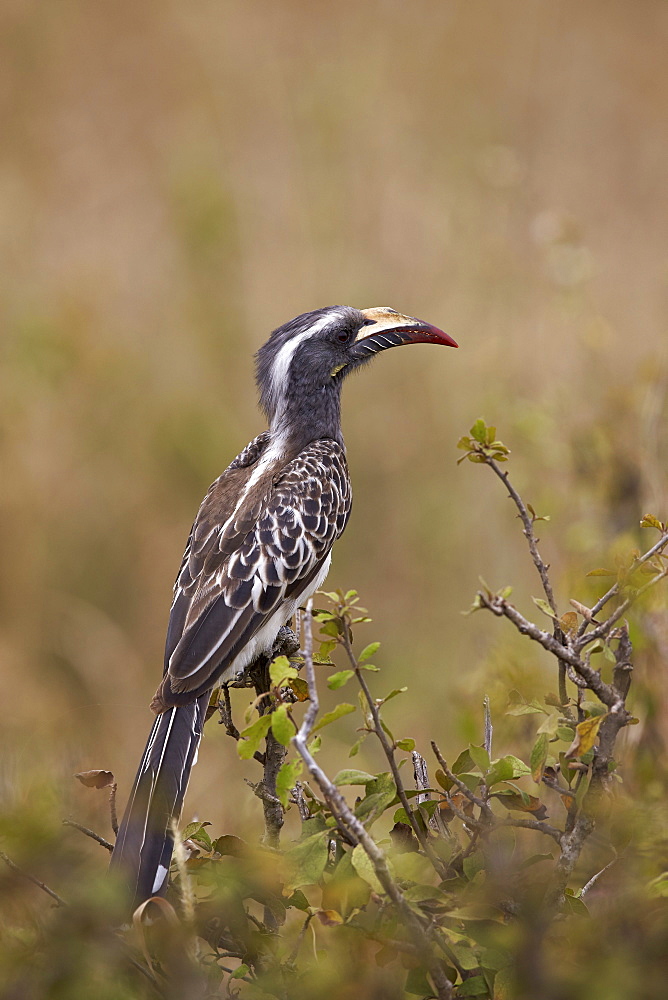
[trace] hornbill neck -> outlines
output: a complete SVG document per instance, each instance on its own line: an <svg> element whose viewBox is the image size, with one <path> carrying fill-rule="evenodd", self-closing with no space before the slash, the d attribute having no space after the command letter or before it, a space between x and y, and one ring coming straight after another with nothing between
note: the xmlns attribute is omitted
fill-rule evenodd
<svg viewBox="0 0 668 1000"><path fill-rule="evenodd" d="M341 414L340 405L341 383L339 379L330 378L327 383L318 385L309 384L293 378L288 385L275 412L271 417L270 430L273 442L280 443L281 450L299 452L312 441L330 437L344 447L341 425Z"/></svg>

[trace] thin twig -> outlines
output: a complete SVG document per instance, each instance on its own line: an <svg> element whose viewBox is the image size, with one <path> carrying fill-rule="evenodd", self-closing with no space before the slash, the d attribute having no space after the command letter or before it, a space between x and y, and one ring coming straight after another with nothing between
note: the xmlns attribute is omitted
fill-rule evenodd
<svg viewBox="0 0 668 1000"><path fill-rule="evenodd" d="M548 573L549 567L542 559L538 550L537 543L533 528L533 520L523 500L510 481L508 472L502 470L494 459L486 458L486 462L506 487L517 508L523 524L523 532L526 538L534 564L539 574L548 603L555 616L557 615L556 605L552 588Z"/></svg>
<svg viewBox="0 0 668 1000"><path fill-rule="evenodd" d="M415 813L411 808L404 788L402 778L395 757L394 748L391 744L382 726L378 707L370 692L363 671L358 663L353 651L348 630L344 629L342 639L343 645L350 663L354 670L365 697L369 711L373 719L375 733L378 738L391 769L400 802L422 849L436 871L441 877L445 877L447 867L435 853L417 819Z"/></svg>
<svg viewBox="0 0 668 1000"><path fill-rule="evenodd" d="M582 889L580 896L582 900L585 896L608 870L616 864L619 858L615 857L589 880Z"/></svg>
<svg viewBox="0 0 668 1000"><path fill-rule="evenodd" d="M66 901L44 883L32 875L24 871L15 864L4 852L0 851L0 858L5 862L8 867L18 875L36 885L51 897L55 901L58 906L67 906Z"/></svg>
<svg viewBox="0 0 668 1000"><path fill-rule="evenodd" d="M228 684L223 684L219 690L219 694L217 706L220 716L219 723L225 726L226 733L236 741L241 740L241 734L233 721L231 703ZM256 750L252 757L264 767L265 759L264 754ZM221 692L223 701L221 703Z"/></svg>
<svg viewBox="0 0 668 1000"><path fill-rule="evenodd" d="M115 836L117 836L119 827L117 816L116 803L117 787L117 783L113 782L110 788L109 798L110 820L112 830Z"/></svg>
<svg viewBox="0 0 668 1000"><path fill-rule="evenodd" d="M435 741L431 741L431 747L444 773L471 803L478 807L488 823L494 822L495 817L489 805L480 797L476 795L467 786L449 767Z"/></svg>
<svg viewBox="0 0 668 1000"><path fill-rule="evenodd" d="M69 826L78 830L95 841L106 849L111 852L113 851L113 845L104 838L88 828L72 820L62 820L63 825Z"/></svg>
<svg viewBox="0 0 668 1000"><path fill-rule="evenodd" d="M628 608L640 598L645 593L668 575L668 566L622 602L608 618L590 632L576 639L574 646L577 651L590 643L609 634L616 622L621 618Z"/></svg>
<svg viewBox="0 0 668 1000"><path fill-rule="evenodd" d="M603 703L613 710L619 710L619 697L611 686L605 683L598 672L583 661L569 645L563 645L555 639L553 635L540 629L526 618L510 603L498 595L489 595L479 591L481 603L499 617L505 616L512 622L521 634L529 636L562 661L571 665Z"/></svg>
<svg viewBox="0 0 668 1000"><path fill-rule="evenodd" d="M484 747L490 757L491 757L492 750L493 728L491 718L490 701L489 696L485 695L483 703L484 711Z"/></svg>

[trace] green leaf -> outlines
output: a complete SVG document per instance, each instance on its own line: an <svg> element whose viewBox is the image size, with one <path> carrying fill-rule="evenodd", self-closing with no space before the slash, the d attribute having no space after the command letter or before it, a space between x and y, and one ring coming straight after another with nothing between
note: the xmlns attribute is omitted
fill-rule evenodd
<svg viewBox="0 0 668 1000"><path fill-rule="evenodd" d="M362 744L369 734L369 731L364 731L350 749L348 754L349 758L355 757L357 755Z"/></svg>
<svg viewBox="0 0 668 1000"><path fill-rule="evenodd" d="M376 780L377 776L361 770L353 769L343 769L337 773L333 780L333 784L337 786L352 785L367 785Z"/></svg>
<svg viewBox="0 0 668 1000"><path fill-rule="evenodd" d="M470 791L474 791L481 783L482 779L480 775L466 772L460 772L457 776L460 781L465 784Z"/></svg>
<svg viewBox="0 0 668 1000"><path fill-rule="evenodd" d="M304 893L297 889L292 894L286 901L286 905L289 907L293 907L304 912L308 912L310 907L309 901L308 900Z"/></svg>
<svg viewBox="0 0 668 1000"><path fill-rule="evenodd" d="M380 642L372 642L365 647L360 654L358 658L358 662L362 662L368 659L376 653L380 646Z"/></svg>
<svg viewBox="0 0 668 1000"><path fill-rule="evenodd" d="M293 761L283 763L280 768L276 778L276 794L284 808L287 809L290 791L293 789L302 771L303 763L302 759L298 759Z"/></svg>
<svg viewBox="0 0 668 1000"><path fill-rule="evenodd" d="M553 612L548 603L544 600L540 598L532 597L534 603L543 613L554 621L558 621L557 616Z"/></svg>
<svg viewBox="0 0 668 1000"><path fill-rule="evenodd" d="M280 687L283 681L298 677L298 672L290 663L286 656L279 656L270 664L269 673L271 682L274 687Z"/></svg>
<svg viewBox="0 0 668 1000"><path fill-rule="evenodd" d="M549 736L544 732L539 734L531 752L530 761L532 778L537 784L541 781L547 757L548 750Z"/></svg>
<svg viewBox="0 0 668 1000"><path fill-rule="evenodd" d="M575 915L585 916L589 916L589 910L583 901L577 896L575 894L571 888L566 888L564 895L565 910Z"/></svg>
<svg viewBox="0 0 668 1000"><path fill-rule="evenodd" d="M341 703L335 707L332 711L325 713L314 727L312 732L315 732L321 729L340 718L355 711L355 706L347 703Z"/></svg>
<svg viewBox="0 0 668 1000"><path fill-rule="evenodd" d="M285 853L285 858L290 870L290 876L285 887L288 891L306 885L318 883L323 873L328 859L329 841L329 831L314 834L301 841Z"/></svg>
<svg viewBox="0 0 668 1000"><path fill-rule="evenodd" d="M474 423L470 430L470 434L478 443L483 445L486 444L487 436L487 428L483 418L478 418Z"/></svg>
<svg viewBox="0 0 668 1000"><path fill-rule="evenodd" d="M381 894L385 891L377 876L372 862L364 850L361 844L357 844L352 852L352 863L357 875L365 881L376 893Z"/></svg>
<svg viewBox="0 0 668 1000"><path fill-rule="evenodd" d="M407 739L398 740L396 743L396 747L406 752L411 752L415 749L416 743L412 738L405 738Z"/></svg>
<svg viewBox="0 0 668 1000"><path fill-rule="evenodd" d="M430 997L434 995L425 971L424 967L418 965L407 972L403 989L404 993L421 998Z"/></svg>
<svg viewBox="0 0 668 1000"><path fill-rule="evenodd" d="M484 977L480 975L471 977L465 980L461 985L457 987L457 996L462 997L489 996L487 985Z"/></svg>
<svg viewBox="0 0 668 1000"><path fill-rule="evenodd" d="M338 637L340 635L341 631L340 625L338 619L332 619L325 622L320 629L320 633L334 637Z"/></svg>
<svg viewBox="0 0 668 1000"><path fill-rule="evenodd" d="M522 761L514 755L507 755L492 762L490 769L486 777L486 784L491 787L498 782L520 777L531 773L530 768Z"/></svg>
<svg viewBox="0 0 668 1000"><path fill-rule="evenodd" d="M489 754L483 746L469 745L469 754L475 765L482 773L486 772L490 766L490 759Z"/></svg>
<svg viewBox="0 0 668 1000"><path fill-rule="evenodd" d="M405 686L403 687L394 689L387 695L381 700L383 704L397 696L405 692L409 689Z"/></svg>
<svg viewBox="0 0 668 1000"><path fill-rule="evenodd" d="M546 717L537 731L538 734L546 734L551 737L555 736L559 727L560 713L555 712Z"/></svg>
<svg viewBox="0 0 668 1000"><path fill-rule="evenodd" d="M337 690L346 684L354 675L355 671L351 669L346 669L330 675L327 680L327 685L330 690Z"/></svg>
<svg viewBox="0 0 668 1000"><path fill-rule="evenodd" d="M531 714L536 714L540 713L545 714L545 709L533 700L531 703L519 704L513 705L506 710L505 714L512 716L519 716Z"/></svg>
<svg viewBox="0 0 668 1000"><path fill-rule="evenodd" d="M371 782L367 783L365 797L355 806L355 814L364 824L368 828L385 810L396 798L396 788L392 775L386 772L379 775Z"/></svg>
<svg viewBox="0 0 668 1000"><path fill-rule="evenodd" d="M212 824L209 822L194 821L186 825L186 826L181 832L181 838L183 842L189 839L200 839L200 834L204 833L210 844L210 838L208 838L208 834L205 834L204 828Z"/></svg>
<svg viewBox="0 0 668 1000"><path fill-rule="evenodd" d="M237 742L237 750L238 754L241 759L250 759L259 748L261 741L266 735L272 723L272 715L268 714L258 718L256 721L241 731L241 735L244 739Z"/></svg>
<svg viewBox="0 0 668 1000"><path fill-rule="evenodd" d="M235 971L231 973L230 978L235 980L240 979L247 975L249 971L249 967L244 964L240 964Z"/></svg>
<svg viewBox="0 0 668 1000"><path fill-rule="evenodd" d="M458 775L463 772L475 769L475 764L470 754L469 749L464 749L459 755L453 764L451 769L454 774Z"/></svg>
<svg viewBox="0 0 668 1000"><path fill-rule="evenodd" d="M270 716L272 733L278 742L284 746L289 746L290 742L296 731L293 722L288 714L288 710L286 704L280 704Z"/></svg>
<svg viewBox="0 0 668 1000"><path fill-rule="evenodd" d="M617 575L615 571L603 568L598 568L591 571L586 574L587 577L613 577Z"/></svg>

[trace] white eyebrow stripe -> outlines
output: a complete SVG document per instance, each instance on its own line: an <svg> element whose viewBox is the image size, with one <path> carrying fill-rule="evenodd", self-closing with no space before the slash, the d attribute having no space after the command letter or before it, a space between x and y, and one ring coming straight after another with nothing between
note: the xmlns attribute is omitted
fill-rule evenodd
<svg viewBox="0 0 668 1000"><path fill-rule="evenodd" d="M271 395L275 406L283 395L287 377L294 354L298 347L305 341L335 323L341 316L340 311L330 311L306 330L287 341L276 354L271 373Z"/></svg>

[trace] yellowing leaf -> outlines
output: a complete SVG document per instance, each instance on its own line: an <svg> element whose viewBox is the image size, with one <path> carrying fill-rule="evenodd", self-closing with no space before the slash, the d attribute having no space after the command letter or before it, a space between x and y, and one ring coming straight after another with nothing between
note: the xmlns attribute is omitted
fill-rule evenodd
<svg viewBox="0 0 668 1000"><path fill-rule="evenodd" d="M640 522L640 527L651 527L655 528L659 530L664 530L664 526L660 520L651 514L645 514Z"/></svg>
<svg viewBox="0 0 668 1000"><path fill-rule="evenodd" d="M273 686L277 687L281 685L284 680L295 678L298 676L298 672L290 663L286 656L279 656L271 663L269 669L270 679Z"/></svg>
<svg viewBox="0 0 668 1000"><path fill-rule="evenodd" d="M596 742L601 724L608 717L609 713L604 714L591 717L576 725L576 729L575 736L572 743L566 752L566 757L570 758L584 755L593 747Z"/></svg>
<svg viewBox="0 0 668 1000"><path fill-rule="evenodd" d="M336 926L344 923L343 917L336 910L330 909L325 910L321 910L317 912L317 916L321 923L326 926Z"/></svg>

